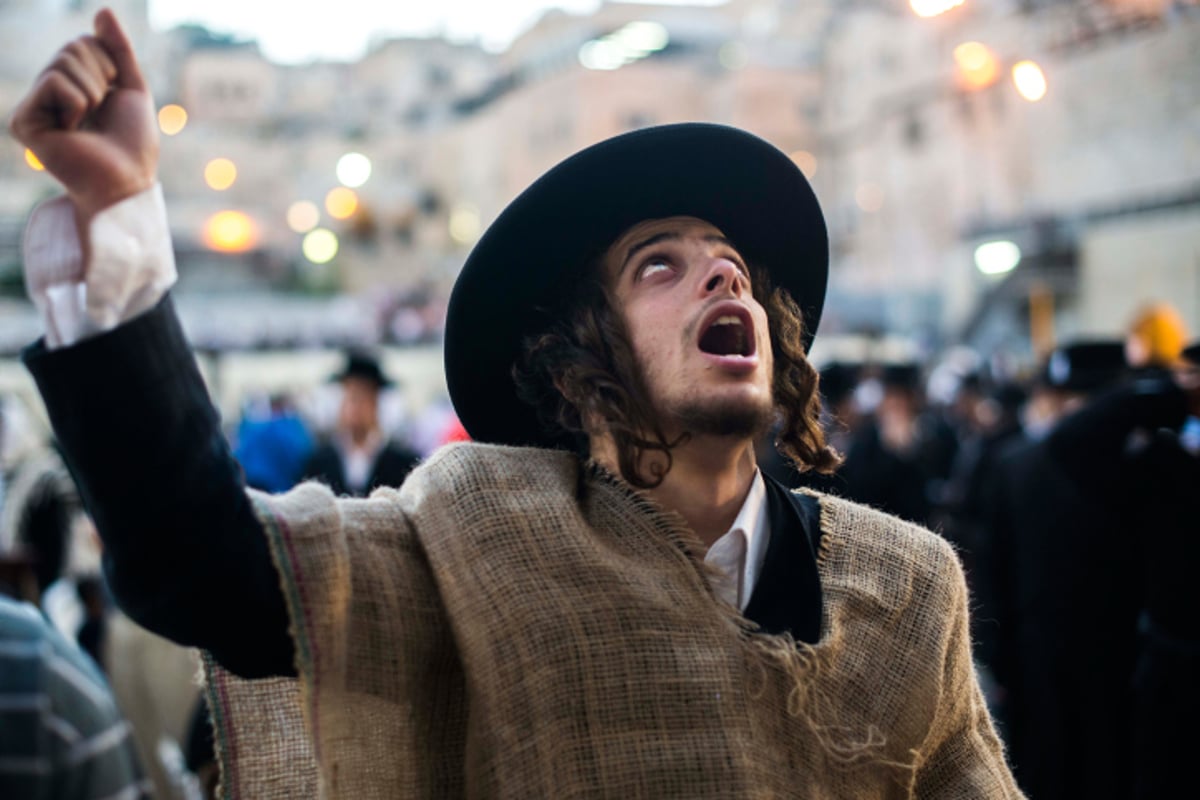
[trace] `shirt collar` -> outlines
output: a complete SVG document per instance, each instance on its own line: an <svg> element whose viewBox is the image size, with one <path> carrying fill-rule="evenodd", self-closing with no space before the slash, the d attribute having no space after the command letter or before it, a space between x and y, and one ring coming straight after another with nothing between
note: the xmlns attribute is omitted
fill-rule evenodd
<svg viewBox="0 0 1200 800"><path fill-rule="evenodd" d="M743 611L748 604L764 562L770 535L766 488L761 471L756 470L749 492L729 531L713 543L704 560L725 574L730 583L730 592L724 595L732 602L736 596L736 606Z"/></svg>

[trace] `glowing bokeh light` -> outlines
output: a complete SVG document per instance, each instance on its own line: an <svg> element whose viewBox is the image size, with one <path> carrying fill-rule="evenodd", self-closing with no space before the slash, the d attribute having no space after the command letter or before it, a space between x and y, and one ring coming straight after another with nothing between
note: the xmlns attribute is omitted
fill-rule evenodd
<svg viewBox="0 0 1200 800"><path fill-rule="evenodd" d="M24 154L25 161L29 167L36 171L44 171L45 167L33 152L31 149L26 148Z"/></svg>
<svg viewBox="0 0 1200 800"><path fill-rule="evenodd" d="M882 208L884 200L884 191L879 185L872 183L864 183L857 188L855 195L856 204L864 212L869 213L873 213L878 211Z"/></svg>
<svg viewBox="0 0 1200 800"><path fill-rule="evenodd" d="M344 187L336 187L328 192L325 198L325 207L330 216L339 220L347 219L354 215L359 206L358 196L351 189Z"/></svg>
<svg viewBox="0 0 1200 800"><path fill-rule="evenodd" d="M309 261L316 264L326 264L336 256L339 248L338 238L334 232L324 228L316 228L305 235L302 244L302 252Z"/></svg>
<svg viewBox="0 0 1200 800"><path fill-rule="evenodd" d="M169 136L174 136L183 130L189 118L187 112L183 107L176 104L168 104L159 109L157 117L159 126L162 133Z"/></svg>
<svg viewBox="0 0 1200 800"><path fill-rule="evenodd" d="M963 4L966 0L910 0L910 6L917 15L924 18L937 16Z"/></svg>
<svg viewBox="0 0 1200 800"><path fill-rule="evenodd" d="M226 158L217 158L208 162L205 168L204 175L206 183L211 189L218 191L225 191L233 185L237 177L237 169L234 163Z"/></svg>
<svg viewBox="0 0 1200 800"><path fill-rule="evenodd" d="M1018 246L1011 241L1001 240L984 243L978 246L974 253L974 259L977 269L985 275L1001 275L1009 272L1017 266L1021 259L1021 252Z"/></svg>
<svg viewBox="0 0 1200 800"><path fill-rule="evenodd" d="M958 77L961 84L969 89L980 89L989 86L995 82L999 74L998 61L989 48L978 42L964 42L956 47L952 53L958 69Z"/></svg>
<svg viewBox="0 0 1200 800"><path fill-rule="evenodd" d="M290 205L286 214L287 223L290 229L297 233L307 233L318 225L320 218L320 211L314 203L307 201L297 201Z"/></svg>
<svg viewBox="0 0 1200 800"><path fill-rule="evenodd" d="M799 150L790 154L790 158L804 174L807 178L812 178L815 174L817 170L817 159L812 153L804 150Z"/></svg>
<svg viewBox="0 0 1200 800"><path fill-rule="evenodd" d="M458 244L467 245L474 243L482 232L482 224L478 210L470 204L459 204L451 211L449 219L449 233L452 239Z"/></svg>
<svg viewBox="0 0 1200 800"><path fill-rule="evenodd" d="M243 212L231 210L225 210L217 213L208 219L204 227L203 237L207 247L220 252L234 253L248 251L257 243L258 237L257 227L252 219Z"/></svg>
<svg viewBox="0 0 1200 800"><path fill-rule="evenodd" d="M718 60L722 67L730 71L736 71L745 67L749 60L748 48L742 41L728 41L718 50Z"/></svg>
<svg viewBox="0 0 1200 800"><path fill-rule="evenodd" d="M1019 94L1028 101L1036 102L1042 99L1047 92L1047 80L1042 70L1035 62L1028 60L1017 62L1012 68L1012 78Z"/></svg>
<svg viewBox="0 0 1200 800"><path fill-rule="evenodd" d="M352 152L342 156L337 163L336 172L338 179L345 187L357 188L365 184L370 177L372 170L372 164L368 157L360 153Z"/></svg>

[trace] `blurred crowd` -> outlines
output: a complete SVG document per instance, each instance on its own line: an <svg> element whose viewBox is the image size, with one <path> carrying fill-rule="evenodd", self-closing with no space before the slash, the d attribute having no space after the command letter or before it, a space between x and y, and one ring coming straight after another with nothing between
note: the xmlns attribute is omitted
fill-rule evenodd
<svg viewBox="0 0 1200 800"><path fill-rule="evenodd" d="M1169 305L1144 308L1121 340L1064 342L1027 375L911 363L828 362L819 369L824 427L845 462L832 476L796 473L776 454L768 436L761 445L760 465L788 485L841 494L933 529L955 544L966 568L974 605L973 639L978 668L1022 787L1032 798L1131 796L1135 782L1144 797L1161 764L1187 757L1187 725L1197 710L1200 638L1189 581L1200 565L1200 531L1189 495L1200 485L1200 425L1194 401L1200 388L1200 349ZM12 413L6 429L0 427L0 593L33 604L39 616L1 606L0 659L13 659L13 626L53 643L26 650L95 664L95 695L112 696L109 708L88 711L130 731L114 753L114 784L162 798L212 797L216 778L212 740L196 680L197 655L137 627L117 610L100 574L101 548L74 485L52 443L18 444ZM335 421L324 431L285 394L246 398L242 417L229 428L230 444L250 487L278 493L312 477L344 495L365 495L379 485L399 485L420 459L447 442L468 438L448 405L437 405L399 431L382 422L381 399L397 388L368 351L353 351L330 381L339 391ZM0 711L7 731L14 712Z"/></svg>

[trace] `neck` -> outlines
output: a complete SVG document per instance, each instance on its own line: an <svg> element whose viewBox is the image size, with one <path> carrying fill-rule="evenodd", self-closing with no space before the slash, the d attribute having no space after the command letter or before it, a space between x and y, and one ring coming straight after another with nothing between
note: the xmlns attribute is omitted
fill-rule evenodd
<svg viewBox="0 0 1200 800"><path fill-rule="evenodd" d="M658 486L642 492L665 508L679 513L698 537L706 549L729 530L747 497L757 470L752 441L728 437L697 436L673 450L671 468ZM592 458L615 474L620 474L614 448L610 440L598 441L593 437L591 450ZM651 454L647 459L659 457Z"/></svg>
<svg viewBox="0 0 1200 800"><path fill-rule="evenodd" d="M346 430L345 440L355 449L361 449L372 443L377 429L372 428L368 429L360 429Z"/></svg>

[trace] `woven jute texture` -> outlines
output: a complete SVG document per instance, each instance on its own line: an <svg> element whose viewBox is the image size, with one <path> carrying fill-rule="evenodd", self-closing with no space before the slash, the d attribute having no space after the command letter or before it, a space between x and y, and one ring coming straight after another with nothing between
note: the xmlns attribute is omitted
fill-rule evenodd
<svg viewBox="0 0 1200 800"><path fill-rule="evenodd" d="M821 495L823 627L815 647L760 632L714 595L694 537L679 520L643 499L620 480L565 453L464 443L441 450L396 490L379 490L369 500L336 500L323 488L307 484L282 497L256 497L290 607L300 680L242 681L208 663L208 695L218 727L224 797L252 800L287 797L372 798L1019 798L972 670L964 580L953 550L935 535L861 506Z"/></svg>

